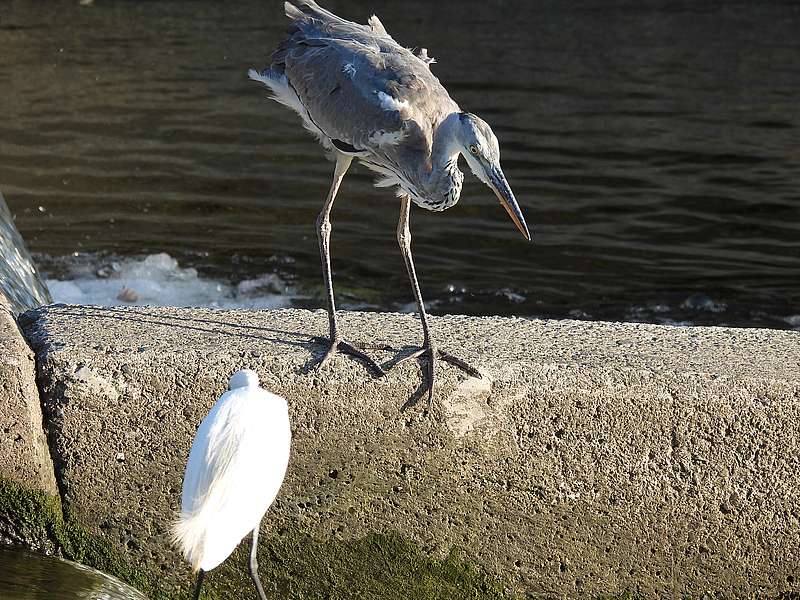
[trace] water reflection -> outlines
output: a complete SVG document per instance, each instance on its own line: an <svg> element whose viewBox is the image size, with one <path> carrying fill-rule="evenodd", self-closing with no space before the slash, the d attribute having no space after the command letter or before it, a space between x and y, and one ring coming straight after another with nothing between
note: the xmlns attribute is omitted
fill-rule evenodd
<svg viewBox="0 0 800 600"><path fill-rule="evenodd" d="M84 566L64 560L0 546L0 597L4 600L146 600L145 596L132 588L111 577Z"/></svg>

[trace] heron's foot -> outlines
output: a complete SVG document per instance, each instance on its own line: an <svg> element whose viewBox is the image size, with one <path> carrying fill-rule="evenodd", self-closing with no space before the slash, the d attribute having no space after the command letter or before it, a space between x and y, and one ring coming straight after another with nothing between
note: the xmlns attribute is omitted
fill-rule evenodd
<svg viewBox="0 0 800 600"><path fill-rule="evenodd" d="M351 343L338 338L314 337L312 342L329 347L325 354L315 367L317 369L324 367L337 352L347 354L361 361L378 376L383 376L387 374L380 365L362 350L373 349L382 349L385 347L378 345L371 345L360 343Z"/></svg>
<svg viewBox="0 0 800 600"><path fill-rule="evenodd" d="M437 349L431 343L415 349L410 353L400 358L394 363L393 367L413 359L422 358L425 364L423 384L421 388L406 406L412 405L427 392L428 400L428 408L432 406L435 383L435 369L437 360L441 360L457 367L472 377L482 378L480 371L465 361L447 352Z"/></svg>

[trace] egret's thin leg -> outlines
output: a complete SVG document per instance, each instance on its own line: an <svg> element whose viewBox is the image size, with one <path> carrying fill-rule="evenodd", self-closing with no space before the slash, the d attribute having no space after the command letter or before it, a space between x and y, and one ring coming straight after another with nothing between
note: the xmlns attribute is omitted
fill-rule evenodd
<svg viewBox="0 0 800 600"><path fill-rule="evenodd" d="M198 572L195 589L194 593L193 600L199 600L202 585L205 575L205 571L201 569Z"/></svg>
<svg viewBox="0 0 800 600"><path fill-rule="evenodd" d="M261 522L260 520L252 532L252 543L249 562L249 569L251 577L256 587L258 593L261 600L267 600L267 598L260 580L258 573L257 552L259 531Z"/></svg>
<svg viewBox="0 0 800 600"><path fill-rule="evenodd" d="M411 250L410 213L411 199L408 195L401 199L400 215L397 228L397 238L406 266L407 271L418 308L423 330L423 346L411 354L398 361L398 364L423 355L427 355L428 404L432 403L435 380L435 359L439 358L460 368L475 377L481 378L480 372L476 369L457 357L436 349L431 339L428 319L416 273Z"/></svg>
<svg viewBox="0 0 800 600"><path fill-rule="evenodd" d="M317 219L316 225L324 280L326 289L329 324L329 339L324 341L331 345L316 368L324 366L338 350L356 357L363 361L379 375L385 374L382 368L366 354L352 344L341 339L339 335L332 278L330 254L330 235L331 231L330 212L342 180L352 161L352 157L337 153L337 160L331 187L324 206ZM323 341L320 337L317 341Z"/></svg>

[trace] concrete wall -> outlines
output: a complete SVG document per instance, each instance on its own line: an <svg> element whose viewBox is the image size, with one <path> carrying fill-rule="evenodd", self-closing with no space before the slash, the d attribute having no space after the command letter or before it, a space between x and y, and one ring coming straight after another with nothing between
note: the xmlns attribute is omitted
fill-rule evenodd
<svg viewBox="0 0 800 600"><path fill-rule="evenodd" d="M43 419L35 377L34 355L23 338L10 309L10 304L0 291L0 476L54 495L57 493L53 467L43 429Z"/></svg>
<svg viewBox="0 0 800 600"><path fill-rule="evenodd" d="M325 313L301 311L228 311L58 306L30 312L22 319L26 336L36 353L44 416L65 511L150 577L153 596L186 593L190 575L167 542L168 525L178 506L183 467L194 430L236 368L257 369L266 387L288 398L294 431L293 453L286 483L264 526L262 549L263 576L274 597L497 598L512 595L591 597L637 591L649 596L718 594L742 597L800 590L800 333L778 331L443 316L432 321L438 343L481 368L484 379L469 378L446 364L437 371L439 389L432 416L420 405L402 409L421 383L418 364L405 364L377 380L359 363L342 356L320 372L307 369L321 352L308 338L325 330ZM397 346L418 340L418 322L408 315L345 313L342 326L351 339L385 341ZM246 585L242 556L209 578L210 591L224 597ZM400 589L411 584L428 586L425 591ZM386 362L394 355L375 353Z"/></svg>

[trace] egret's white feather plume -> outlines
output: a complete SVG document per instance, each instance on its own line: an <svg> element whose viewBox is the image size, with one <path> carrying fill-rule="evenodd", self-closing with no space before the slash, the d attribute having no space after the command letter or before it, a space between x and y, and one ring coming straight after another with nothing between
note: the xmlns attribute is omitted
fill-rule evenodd
<svg viewBox="0 0 800 600"><path fill-rule="evenodd" d="M288 463L291 437L286 400L259 388L257 375L251 371L239 371L231 379L230 390L222 395L198 428L190 453L184 478L181 513L173 529L173 539L194 571L213 569L228 557L244 536L255 528L279 491Z"/></svg>

